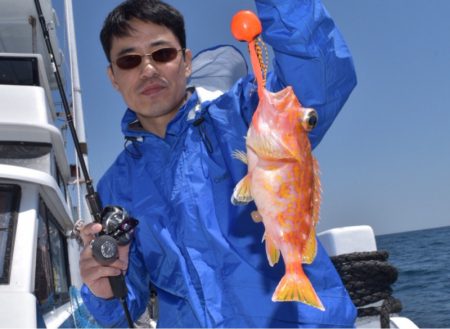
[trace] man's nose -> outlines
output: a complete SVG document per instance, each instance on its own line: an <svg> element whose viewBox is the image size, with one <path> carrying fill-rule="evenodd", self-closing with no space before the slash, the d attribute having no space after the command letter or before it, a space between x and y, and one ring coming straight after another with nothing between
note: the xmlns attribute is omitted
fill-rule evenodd
<svg viewBox="0 0 450 329"><path fill-rule="evenodd" d="M145 78L153 76L156 74L157 74L157 70L150 56L144 56L142 60L141 67L141 76Z"/></svg>

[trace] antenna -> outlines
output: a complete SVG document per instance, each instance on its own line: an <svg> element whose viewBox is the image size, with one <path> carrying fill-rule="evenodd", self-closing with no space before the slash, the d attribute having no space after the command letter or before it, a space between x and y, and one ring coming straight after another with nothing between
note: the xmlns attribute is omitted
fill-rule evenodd
<svg viewBox="0 0 450 329"><path fill-rule="evenodd" d="M81 91L79 74L77 50L72 0L65 0L64 2L66 30L67 36L67 43L69 56L72 100L72 114L73 114L78 137L80 141L84 159L89 171L89 165L84 122L84 117ZM81 193L85 194L86 190L85 186L82 186L83 182L80 178L81 174L79 168L78 156L76 156L76 177L77 209L78 220L89 218L90 214L87 205L82 200Z"/></svg>

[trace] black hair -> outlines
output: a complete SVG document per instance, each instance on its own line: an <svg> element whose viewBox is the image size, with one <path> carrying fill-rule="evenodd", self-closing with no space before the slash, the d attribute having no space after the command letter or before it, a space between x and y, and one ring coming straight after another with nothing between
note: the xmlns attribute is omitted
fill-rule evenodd
<svg viewBox="0 0 450 329"><path fill-rule="evenodd" d="M131 19L137 19L145 22L149 22L167 27L175 36L178 40L182 49L186 48L186 40L184 19L181 13L176 9L163 1L157 0L126 0L109 13L105 20L100 34L100 38L104 52L109 62L111 62L110 53L112 45L112 41L113 37L121 37L130 35L131 27L129 23Z"/></svg>

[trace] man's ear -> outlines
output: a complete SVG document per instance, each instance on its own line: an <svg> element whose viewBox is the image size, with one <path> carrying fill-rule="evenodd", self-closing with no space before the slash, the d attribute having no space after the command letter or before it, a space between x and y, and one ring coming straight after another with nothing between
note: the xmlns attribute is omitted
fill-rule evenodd
<svg viewBox="0 0 450 329"><path fill-rule="evenodd" d="M192 71L192 53L190 49L186 49L185 52L184 61L185 59L185 77L187 78L191 75Z"/></svg>
<svg viewBox="0 0 450 329"><path fill-rule="evenodd" d="M113 70L111 65L110 64L107 68L107 74L110 80L113 87L117 90L119 90L119 86L116 81Z"/></svg>

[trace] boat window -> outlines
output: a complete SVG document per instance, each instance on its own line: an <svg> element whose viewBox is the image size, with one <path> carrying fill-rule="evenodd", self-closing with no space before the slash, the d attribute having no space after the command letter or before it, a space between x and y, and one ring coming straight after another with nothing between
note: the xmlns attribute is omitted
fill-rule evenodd
<svg viewBox="0 0 450 329"><path fill-rule="evenodd" d="M60 171L58 166L57 165L56 160L54 165L56 169L56 177L57 183L61 191L67 200L68 193L67 195L67 193L66 184Z"/></svg>
<svg viewBox="0 0 450 329"><path fill-rule="evenodd" d="M60 232L56 226L53 221L49 221L48 225L49 231L50 245L50 249L52 258L55 290L55 293L59 295L67 295L69 291L69 286L67 280L67 275L66 271L68 263L67 261L66 252L67 248L66 247L64 235Z"/></svg>
<svg viewBox="0 0 450 329"><path fill-rule="evenodd" d="M50 153L52 147L50 143L23 142L6 141L0 141L0 154L2 154L2 158L11 159L32 159L41 157L46 155Z"/></svg>
<svg viewBox="0 0 450 329"><path fill-rule="evenodd" d="M20 201L20 187L16 185L6 184L0 184L0 284L8 284L9 280L11 263L13 251L13 247L15 232Z"/></svg>
<svg viewBox="0 0 450 329"><path fill-rule="evenodd" d="M35 294L40 306L41 311L45 313L65 303L69 300L69 279L67 248L66 239L55 218L41 199L39 209L39 221L38 242L36 266L35 289Z"/></svg>
<svg viewBox="0 0 450 329"><path fill-rule="evenodd" d="M51 261L49 241L48 230L46 223L42 216L42 211L45 217L45 209L40 208L40 215L38 229L38 233L37 250L36 259L35 294L38 301L42 304L44 304L48 301L52 294L53 281L53 277Z"/></svg>
<svg viewBox="0 0 450 329"><path fill-rule="evenodd" d="M17 85L21 85L38 86L40 85L39 81L38 64L36 57L20 57L4 56L0 56L0 84Z"/></svg>
<svg viewBox="0 0 450 329"><path fill-rule="evenodd" d="M51 174L51 144L45 143L21 142L0 142L0 153L2 156L0 159L0 164L12 165L42 171Z"/></svg>
<svg viewBox="0 0 450 329"><path fill-rule="evenodd" d="M50 143L36 142L6 141L0 141L0 154L2 155L0 159L0 164L12 165L41 171L53 176L57 182L64 196L67 197L66 185L59 169Z"/></svg>

